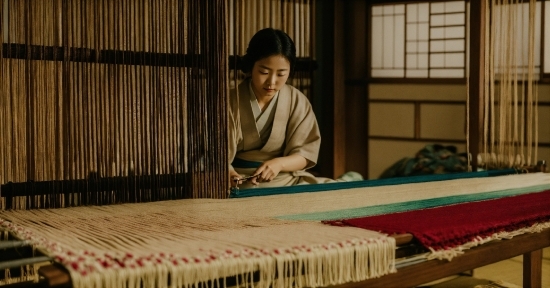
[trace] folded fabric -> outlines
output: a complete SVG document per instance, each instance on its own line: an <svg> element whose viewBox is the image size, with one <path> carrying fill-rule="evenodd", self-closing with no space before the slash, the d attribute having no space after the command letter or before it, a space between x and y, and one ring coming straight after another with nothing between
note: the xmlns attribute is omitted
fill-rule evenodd
<svg viewBox="0 0 550 288"><path fill-rule="evenodd" d="M384 170L384 172L380 175L380 179L395 177L450 173L457 172L463 172L467 171L468 164L467 160L466 153L457 153L457 148L451 145L445 146L438 144L429 144L417 152L414 157L407 157L403 158Z"/></svg>

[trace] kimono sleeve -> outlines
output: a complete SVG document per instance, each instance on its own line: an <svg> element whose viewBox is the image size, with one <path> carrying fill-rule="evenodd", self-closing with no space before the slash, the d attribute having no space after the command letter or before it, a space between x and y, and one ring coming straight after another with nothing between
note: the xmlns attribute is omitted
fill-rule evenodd
<svg viewBox="0 0 550 288"><path fill-rule="evenodd" d="M228 158L229 168L233 169L231 164L234 159L236 154L239 141L242 141L242 134L240 126L240 122L239 109L236 92L235 90L231 90L230 95L228 111Z"/></svg>
<svg viewBox="0 0 550 288"><path fill-rule="evenodd" d="M292 99L290 116L286 133L286 137L284 155L288 155L299 154L308 160L308 164L305 169L313 167L317 163L321 140L318 124L312 107L307 97L294 87L292 87Z"/></svg>

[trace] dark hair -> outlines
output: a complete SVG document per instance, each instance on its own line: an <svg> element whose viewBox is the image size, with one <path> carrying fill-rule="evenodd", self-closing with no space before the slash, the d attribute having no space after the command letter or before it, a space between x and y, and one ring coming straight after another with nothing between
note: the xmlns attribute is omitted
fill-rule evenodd
<svg viewBox="0 0 550 288"><path fill-rule="evenodd" d="M251 72L255 62L261 59L274 55L281 55L289 61L290 65L290 74L293 73L296 60L296 49L293 40L283 31L271 28L266 28L257 32L251 39L248 46L246 54L242 59L241 70L245 73Z"/></svg>

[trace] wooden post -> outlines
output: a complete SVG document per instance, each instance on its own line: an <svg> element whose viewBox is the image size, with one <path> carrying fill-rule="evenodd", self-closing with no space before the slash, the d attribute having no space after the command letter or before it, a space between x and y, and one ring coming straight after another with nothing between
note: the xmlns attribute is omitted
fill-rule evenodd
<svg viewBox="0 0 550 288"><path fill-rule="evenodd" d="M472 158L471 163L472 171L476 171L478 167L477 157L480 151L483 130L483 116L485 80L484 76L485 66L485 57L484 53L485 49L485 13L488 8L485 0L470 1L470 38L469 85L469 150Z"/></svg>
<svg viewBox="0 0 550 288"><path fill-rule="evenodd" d="M342 43L343 39L343 0L335 1L319 1L316 5L316 56L320 61L319 69L315 72L321 84L317 84L315 89L314 109L319 121L322 138L322 141L318 164L316 168L322 176L333 178L342 173L345 163L345 127L343 109L345 104L341 96L344 90L343 65L342 55L343 51Z"/></svg>
<svg viewBox="0 0 550 288"><path fill-rule="evenodd" d="M539 249L534 251L523 254L523 287L529 287L536 288L542 286L542 260L543 250Z"/></svg>
<svg viewBox="0 0 550 288"><path fill-rule="evenodd" d="M335 4L334 9L335 16L334 23L334 88L333 94L334 100L334 124L333 128L334 142L334 150L333 159L334 163L333 172L333 178L337 177L345 172L346 147L345 143L346 137L346 125L345 84L344 41L344 29L343 8L344 4L342 0L334 1Z"/></svg>

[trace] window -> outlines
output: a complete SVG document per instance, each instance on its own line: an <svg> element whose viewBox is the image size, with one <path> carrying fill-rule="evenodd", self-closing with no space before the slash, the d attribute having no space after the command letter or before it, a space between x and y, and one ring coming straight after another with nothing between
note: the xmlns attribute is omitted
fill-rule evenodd
<svg viewBox="0 0 550 288"><path fill-rule="evenodd" d="M448 1L446 2L399 4L373 5L371 11L372 21L371 30L372 36L371 77L428 78L464 78L466 64L466 6L465 1Z"/></svg>
<svg viewBox="0 0 550 288"><path fill-rule="evenodd" d="M371 78L446 79L465 79L468 73L468 23L469 1L455 1L433 2L425 1L413 3L398 3L372 4L370 12L371 16L370 73ZM525 78L528 67L529 2L513 4L521 6L519 10L506 16L501 16L501 10L507 7L499 4L494 7L493 20L503 25L495 25L493 31L496 43L507 37L514 37L518 43L524 43L516 49L513 62L519 77ZM550 37L543 37L545 31L550 31L550 20L550 0L536 1L535 34L534 69L536 78L550 78ZM503 58L502 51L494 48L494 66L498 74L500 65L508 67L510 62L508 58ZM507 32L501 29L508 20L517 23L511 28L507 27Z"/></svg>

